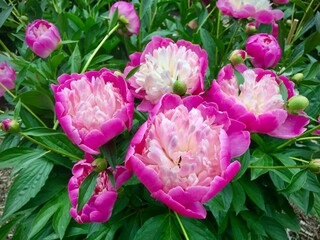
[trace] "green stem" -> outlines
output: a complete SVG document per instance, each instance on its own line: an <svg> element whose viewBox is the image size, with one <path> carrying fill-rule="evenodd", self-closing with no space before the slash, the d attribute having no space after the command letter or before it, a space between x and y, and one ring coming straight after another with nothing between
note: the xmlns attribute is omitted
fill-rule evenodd
<svg viewBox="0 0 320 240"><path fill-rule="evenodd" d="M183 225L180 219L178 214L175 212L174 213L175 215L181 228L181 229L186 240L189 240L189 238Z"/></svg>
<svg viewBox="0 0 320 240"><path fill-rule="evenodd" d="M302 169L310 167L308 165L304 165L298 166L298 165L296 166L248 166L248 168L255 169L285 169L294 168L298 168Z"/></svg>
<svg viewBox="0 0 320 240"><path fill-rule="evenodd" d="M21 135L26 138L32 142L37 144L53 152L55 152L68 157L71 158L78 160L82 159L78 157L73 155L62 152L60 152L60 151L50 147L36 140L25 134L21 132L20 131L20 135Z"/></svg>
<svg viewBox="0 0 320 240"><path fill-rule="evenodd" d="M3 114L5 112L1 110L0 109L0 113Z"/></svg>
<svg viewBox="0 0 320 240"><path fill-rule="evenodd" d="M295 138L293 138L284 143L276 148L276 150L279 150L289 145L298 140L298 139L308 135L313 132L319 129L320 129L320 125L319 125L315 127L309 130L308 130L299 136Z"/></svg>
<svg viewBox="0 0 320 240"><path fill-rule="evenodd" d="M59 124L58 120L57 119L54 123L53 129L56 130Z"/></svg>
<svg viewBox="0 0 320 240"><path fill-rule="evenodd" d="M107 34L100 43L91 55L85 65L81 72L82 73L84 73L87 69L92 60L96 54L105 42L110 36L110 35L118 29L119 25L119 23L117 23Z"/></svg>
<svg viewBox="0 0 320 240"><path fill-rule="evenodd" d="M216 8L217 7L214 7L202 22L199 26L196 32L196 34L198 34L200 30L205 23L208 19L212 13L213 13ZM217 20L220 21L220 18ZM220 11L219 12L220 14Z"/></svg>
<svg viewBox="0 0 320 240"><path fill-rule="evenodd" d="M35 114L28 106L21 102L21 104L26 110L30 112L30 114L34 116L44 127L47 127L45 123L36 115ZM6 92L11 95L12 98L15 99L18 97L16 96L7 88L0 82L0 88L1 86L4 90L5 89Z"/></svg>
<svg viewBox="0 0 320 240"><path fill-rule="evenodd" d="M16 57L6 46L0 38L0 44L3 48L10 56L12 59L16 59Z"/></svg>
<svg viewBox="0 0 320 240"><path fill-rule="evenodd" d="M313 137L306 137L297 139L297 141L309 140L313 140L320 139L320 137L319 136L315 136Z"/></svg>
<svg viewBox="0 0 320 240"><path fill-rule="evenodd" d="M309 161L302 159L293 157L289 157L292 159L296 161L299 161L304 163L308 163L309 165Z"/></svg>

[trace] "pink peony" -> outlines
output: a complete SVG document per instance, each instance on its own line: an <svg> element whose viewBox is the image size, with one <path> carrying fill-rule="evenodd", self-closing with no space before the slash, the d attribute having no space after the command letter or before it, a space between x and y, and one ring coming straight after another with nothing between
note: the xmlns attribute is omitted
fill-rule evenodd
<svg viewBox="0 0 320 240"><path fill-rule="evenodd" d="M140 66L139 70L128 80L134 97L142 99L142 103L136 108L141 111L150 111L154 105L158 102L161 97L167 93L173 93L174 84L178 81L180 85L184 85L187 94L197 95L203 92L204 84L204 78L208 64L208 60L207 53L198 46L184 40L180 40L176 43L171 39L155 36L147 45L145 49L142 53L135 53L130 56L131 62L125 67L124 74L126 75L133 69L138 66Z"/></svg>
<svg viewBox="0 0 320 240"><path fill-rule="evenodd" d="M55 107L57 118L62 127L72 142L76 144L84 151L91 154L99 154L98 148L123 131L126 128L131 129L134 108L132 95L128 89L125 80L120 75L116 75L108 69L102 69L99 71L92 71L81 74L74 73L70 75L66 74L61 75L58 79L59 85L52 85L56 102Z"/></svg>
<svg viewBox="0 0 320 240"><path fill-rule="evenodd" d="M20 130L20 126L18 122L14 119L7 119L3 120L0 124L0 128L4 131L6 132L13 133L18 132Z"/></svg>
<svg viewBox="0 0 320 240"><path fill-rule="evenodd" d="M222 69L219 73L217 82L213 81L212 85L207 93L206 100L217 103L221 111L227 111L230 117L244 123L249 131L268 134L268 135L281 138L290 138L298 136L305 131L304 127L309 121L307 117L298 115L290 114L286 111L285 101L294 96L294 83L283 76L278 77L274 72L257 68L253 69L242 69L240 72L245 82L239 84L233 70L230 64ZM283 99L280 85L282 85L288 95L288 99Z"/></svg>
<svg viewBox="0 0 320 240"><path fill-rule="evenodd" d="M320 135L320 130L317 130L312 133L315 134ZM320 116L319 114L318 121L319 126L320 124Z"/></svg>
<svg viewBox="0 0 320 240"><path fill-rule="evenodd" d="M8 90L15 88L15 84L14 82L16 78L16 73L13 67L9 66L8 65L6 61L0 63L0 83L5 86ZM0 85L0 97L4 95L5 91Z"/></svg>
<svg viewBox="0 0 320 240"><path fill-rule="evenodd" d="M276 39L271 35L264 33L259 33L261 34L256 34L249 37L246 43L246 49L247 53L253 58L250 59L254 67L261 68L270 68L270 67L274 68L278 63L281 57L282 52L280 47Z"/></svg>
<svg viewBox="0 0 320 240"><path fill-rule="evenodd" d="M278 4L288 4L289 2L289 0L273 0L273 3Z"/></svg>
<svg viewBox="0 0 320 240"><path fill-rule="evenodd" d="M268 24L274 21L280 20L283 16L283 12L280 10L272 10L271 4L269 0L218 0L216 4L218 8L223 12L221 13L238 18L252 18L256 20L261 23Z"/></svg>
<svg viewBox="0 0 320 240"><path fill-rule="evenodd" d="M70 213L73 218L79 223L98 222L104 222L108 220L111 216L114 204L117 198L117 189L119 189L121 185L131 177L132 173L122 166L116 167L116 171L113 172L115 181L116 188L115 190L105 170L99 173L93 195L91 197L81 210L77 209L78 203L79 189L83 181L94 169L91 165L94 159L89 155L87 153L85 159L78 162L73 166L72 172L73 176L69 181L68 186L68 190L69 196L72 206ZM113 169L108 168L109 172Z"/></svg>
<svg viewBox="0 0 320 240"><path fill-rule="evenodd" d="M61 40L59 32L56 26L55 25L44 20L35 20L32 24L28 24L27 28L26 29L26 42L30 49L41 58L45 58L49 56L61 43Z"/></svg>
<svg viewBox="0 0 320 240"><path fill-rule="evenodd" d="M230 163L230 159L244 153L250 145L250 137L248 132L242 131L245 126L239 122L229 119L227 114L218 111L215 103L207 103L199 96L191 96L181 99L178 95L166 94L160 100L150 114L147 122L142 125L132 140L126 158L126 165L128 169L132 169L140 180L147 188L151 192L151 196L159 200L178 213L187 217L200 218L206 218L206 211L202 204L208 201L226 186L238 172L241 164L237 161Z"/></svg>
<svg viewBox="0 0 320 240"><path fill-rule="evenodd" d="M134 7L133 3L121 1L114 3L111 7L109 14L109 18L113 18L112 17L116 9L117 8L118 8L118 12L119 20L123 23L130 34L134 34L138 35L139 34L140 26L140 21L138 16L134 8Z"/></svg>

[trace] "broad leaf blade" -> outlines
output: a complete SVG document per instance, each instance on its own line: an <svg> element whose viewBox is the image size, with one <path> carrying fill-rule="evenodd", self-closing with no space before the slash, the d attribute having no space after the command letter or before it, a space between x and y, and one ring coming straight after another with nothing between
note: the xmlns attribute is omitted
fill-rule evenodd
<svg viewBox="0 0 320 240"><path fill-rule="evenodd" d="M93 195L96 184L96 183L98 176L99 173L95 172L91 172L84 180L81 185L79 190L79 194L77 211L80 211L83 207L88 201L91 197Z"/></svg>

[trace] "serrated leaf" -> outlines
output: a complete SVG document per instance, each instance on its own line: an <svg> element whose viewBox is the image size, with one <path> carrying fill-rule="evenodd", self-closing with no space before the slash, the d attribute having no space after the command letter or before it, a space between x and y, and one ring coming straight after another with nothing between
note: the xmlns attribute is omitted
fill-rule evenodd
<svg viewBox="0 0 320 240"><path fill-rule="evenodd" d="M207 226L204 224L199 220L193 219L191 218L181 217L181 221L185 229L190 240L215 240L216 238L212 233L212 232L208 230Z"/></svg>
<svg viewBox="0 0 320 240"><path fill-rule="evenodd" d="M297 172L299 173L294 174L289 184L285 189L279 191L289 194L295 192L299 190L303 187L306 182L308 176L308 172L307 169L304 169L304 170Z"/></svg>
<svg viewBox="0 0 320 240"><path fill-rule="evenodd" d="M93 171L87 176L81 184L80 186L79 193L78 202L77 211L80 211L83 207L88 201L91 197L93 195L97 180L99 173Z"/></svg>
<svg viewBox="0 0 320 240"><path fill-rule="evenodd" d="M2 218L5 219L9 217L23 206L32 198L37 194L45 183L53 167L52 163L39 158L36 163L32 164L27 168L22 169L17 176L14 181L9 190L5 205L4 213Z"/></svg>

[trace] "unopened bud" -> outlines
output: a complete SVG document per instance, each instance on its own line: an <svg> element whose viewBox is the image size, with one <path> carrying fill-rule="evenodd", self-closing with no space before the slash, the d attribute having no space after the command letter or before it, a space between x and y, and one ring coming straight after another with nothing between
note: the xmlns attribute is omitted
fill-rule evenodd
<svg viewBox="0 0 320 240"><path fill-rule="evenodd" d="M243 63L246 60L247 56L247 52L243 50L234 50L231 54L229 58L229 60L233 66L236 66Z"/></svg>
<svg viewBox="0 0 320 240"><path fill-rule="evenodd" d="M294 75L291 79L296 82L298 82L302 81L304 77L303 73L298 73Z"/></svg>
<svg viewBox="0 0 320 240"><path fill-rule="evenodd" d="M305 97L301 95L297 95L292 97L288 100L287 109L289 113L296 114L300 112L298 111L302 111L304 110L308 107L309 103L309 100Z"/></svg>
<svg viewBox="0 0 320 240"><path fill-rule="evenodd" d="M187 90L187 88L184 82L180 80L176 80L173 85L173 93L177 94L177 95L181 96L185 95L185 94Z"/></svg>
<svg viewBox="0 0 320 240"><path fill-rule="evenodd" d="M124 24L128 24L129 22L127 18L125 16L121 15L119 18L119 21L123 23Z"/></svg>
<svg viewBox="0 0 320 240"><path fill-rule="evenodd" d="M21 21L27 23L28 21L28 17L24 15L23 14L20 18Z"/></svg>
<svg viewBox="0 0 320 240"><path fill-rule="evenodd" d="M287 25L290 26L292 25L292 20L290 19L289 18L286 22Z"/></svg>
<svg viewBox="0 0 320 240"><path fill-rule="evenodd" d="M92 163L91 166L94 167L94 171L96 172L100 172L106 169L107 165L107 163L106 159L101 158L97 158L99 159L95 159Z"/></svg>
<svg viewBox="0 0 320 240"><path fill-rule="evenodd" d="M12 119L7 119L3 121L2 121L1 125L1 129L6 132L10 133L14 133L19 132L20 128L20 126L18 122L16 120Z"/></svg>
<svg viewBox="0 0 320 240"><path fill-rule="evenodd" d="M313 159L309 164L309 166L308 167L311 172L318 174L320 173L320 159Z"/></svg>
<svg viewBox="0 0 320 240"><path fill-rule="evenodd" d="M247 24L245 28L245 32L249 35L252 35L256 33L257 31L257 29L255 23L251 22Z"/></svg>

